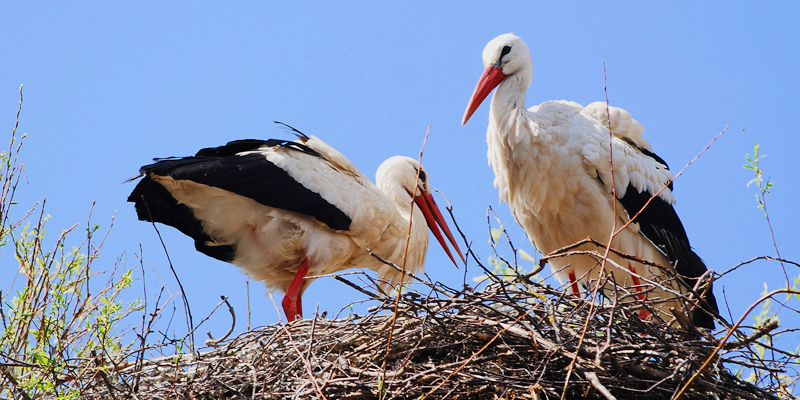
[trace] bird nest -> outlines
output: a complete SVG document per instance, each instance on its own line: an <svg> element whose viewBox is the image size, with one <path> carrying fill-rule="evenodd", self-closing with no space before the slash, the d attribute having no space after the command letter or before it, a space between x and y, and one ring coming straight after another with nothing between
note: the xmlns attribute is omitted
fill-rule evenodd
<svg viewBox="0 0 800 400"><path fill-rule="evenodd" d="M214 343L205 351L132 361L108 366L88 380L84 398L147 399L189 398L194 399L444 399L639 399L646 395L651 399L783 399L779 381L766 379L755 385L730 372L725 365L749 365L777 376L780 366L757 357L750 347L767 328L723 345L709 333L678 328L662 322L642 320L629 308L580 298L531 280L529 275L502 278L495 277L480 290L455 290L439 284L427 283L406 287L399 296L373 298L380 303L366 315L329 320L322 316L262 327L227 340Z"/></svg>

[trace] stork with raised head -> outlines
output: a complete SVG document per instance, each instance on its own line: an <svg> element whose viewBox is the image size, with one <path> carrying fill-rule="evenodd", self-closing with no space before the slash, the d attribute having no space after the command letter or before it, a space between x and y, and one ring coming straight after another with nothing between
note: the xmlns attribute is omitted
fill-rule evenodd
<svg viewBox="0 0 800 400"><path fill-rule="evenodd" d="M282 305L289 323L302 313L301 296L312 280L304 277L324 275L351 268L366 268L376 271L382 279L398 283L402 277L401 273L372 256L369 251L413 273L423 269L428 242L426 223L455 264L454 259L437 226L440 226L463 261L463 256L431 194L428 174L416 160L396 155L382 163L377 172L376 185L355 168L343 155L316 137L308 137L295 130L299 140L237 140L220 147L202 149L193 157L161 159L140 169L141 179L127 200L134 202L139 220L162 223L174 227L194 240L198 251L211 257L235 264L255 279L263 281L268 289L286 293Z"/></svg>
<svg viewBox="0 0 800 400"><path fill-rule="evenodd" d="M687 293L707 270L703 262L691 248L685 230L673 207L672 176L665 161L653 153L649 144L641 135L644 129L627 111L598 102L585 107L571 101L548 101L525 110L526 93L532 79L532 62L528 47L520 38L512 34L503 34L489 42L483 52L484 71L469 102L462 121L464 125L493 89L487 134L488 157L495 174L495 186L534 246L544 255L590 237L600 242L607 242L614 227L619 228L639 212L633 222L613 238L610 245L623 253L653 262L663 267L648 266L611 253L603 275L620 287L633 287L629 295L652 300L662 317L669 317L668 308L680 306L673 300L677 293ZM561 284L569 283L574 294L579 295L579 284L587 288L601 277L601 260L595 254L552 258L548 262ZM703 295L702 309L696 308L691 316L696 326L714 328L714 319L707 311L715 314L719 311L709 283L698 291ZM661 286L647 291L640 277ZM590 243L577 248L584 250L603 250ZM643 210L646 201L667 185ZM649 312L642 308L639 315L647 316ZM609 161L613 159L613 181ZM606 290L606 295L613 294L614 290ZM612 181L616 198L612 196Z"/></svg>

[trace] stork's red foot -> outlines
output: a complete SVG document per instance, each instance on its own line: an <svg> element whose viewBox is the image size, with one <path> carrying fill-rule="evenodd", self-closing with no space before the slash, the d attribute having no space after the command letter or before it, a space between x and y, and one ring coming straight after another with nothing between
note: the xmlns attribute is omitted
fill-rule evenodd
<svg viewBox="0 0 800 400"><path fill-rule="evenodd" d="M303 258L300 266L282 301L282 306L288 322L294 321L298 315L302 318L302 305L300 292L304 279L308 272L309 267L307 258Z"/></svg>

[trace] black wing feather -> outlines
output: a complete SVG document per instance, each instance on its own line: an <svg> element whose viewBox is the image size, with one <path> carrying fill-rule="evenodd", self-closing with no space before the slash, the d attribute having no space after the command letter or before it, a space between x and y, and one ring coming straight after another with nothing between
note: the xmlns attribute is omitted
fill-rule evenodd
<svg viewBox="0 0 800 400"><path fill-rule="evenodd" d="M342 211L327 201L318 193L311 191L295 180L284 170L268 161L261 153L239 154L268 146L279 146L302 152L311 156L322 157L318 152L301 143L274 139L270 140L238 140L219 147L202 149L193 157L163 159L155 163L141 167L140 172L144 176L127 200L135 203L139 220L163 223L174 227L194 239L198 251L224 261L232 261L236 249L232 246L211 246L207 244L212 240L206 233L190 208L178 202L166 188L149 177L154 175L171 177L176 180L186 180L222 189L238 195L250 198L263 205L311 216L335 230L349 230L351 219Z"/></svg>
<svg viewBox="0 0 800 400"><path fill-rule="evenodd" d="M313 156L323 158L320 153L301 143L288 140L274 139L265 140L249 139L243 139L229 142L223 146L200 149L194 157L208 157L219 156L217 157L234 156L243 152L254 151L266 147L280 147L289 148Z"/></svg>
<svg viewBox="0 0 800 400"><path fill-rule="evenodd" d="M232 156L242 152L258 150L259 148L264 147L278 146L284 143L284 140L272 139L268 140L248 139L230 141L223 146L207 148L203 148L196 153L195 157L212 156Z"/></svg>
<svg viewBox="0 0 800 400"><path fill-rule="evenodd" d="M637 150L644 155L653 159L657 162L661 164L669 171L669 167L665 160L664 161L661 157L647 149L642 147L639 147L634 141L627 137L617 137L621 140ZM668 188L673 191L673 182L668 183Z"/></svg>
<svg viewBox="0 0 800 400"><path fill-rule="evenodd" d="M142 168L142 173L169 176L177 180L187 180L225 190L252 199L261 204L268 206L311 216L335 230L348 230L352 220L345 213L327 201L318 193L312 191L300 184L285 171L269 161L261 153L223 157L190 157L179 160L162 161Z"/></svg>
<svg viewBox="0 0 800 400"><path fill-rule="evenodd" d="M629 184L624 196L619 200L631 217L642 210L634 220L639 226L641 233L658 247L665 254L675 270L690 288L694 286L698 278L708 270L703 261L691 248L687 234L673 206L659 197L655 197L646 208L642 209L652 195L646 191L639 192L633 185ZM696 326L714 329L714 318L701 309L695 309L692 318ZM709 307L705 309L718 315L718 308L711 283L704 298Z"/></svg>

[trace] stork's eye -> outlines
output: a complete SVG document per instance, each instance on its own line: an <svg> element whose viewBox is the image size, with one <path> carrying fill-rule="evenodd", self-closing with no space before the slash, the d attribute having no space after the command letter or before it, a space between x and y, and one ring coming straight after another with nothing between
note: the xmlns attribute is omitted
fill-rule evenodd
<svg viewBox="0 0 800 400"><path fill-rule="evenodd" d="M509 54L511 50L511 46L504 46L501 52L499 59L499 61L502 61L503 57L508 54Z"/></svg>
<svg viewBox="0 0 800 400"><path fill-rule="evenodd" d="M419 170L419 177L420 181L424 183L427 182L427 178L426 174L424 170Z"/></svg>
<svg viewBox="0 0 800 400"><path fill-rule="evenodd" d="M416 167L414 167L414 168L417 173L419 177L419 181L424 185L427 181L427 177L425 171L420 169Z"/></svg>

